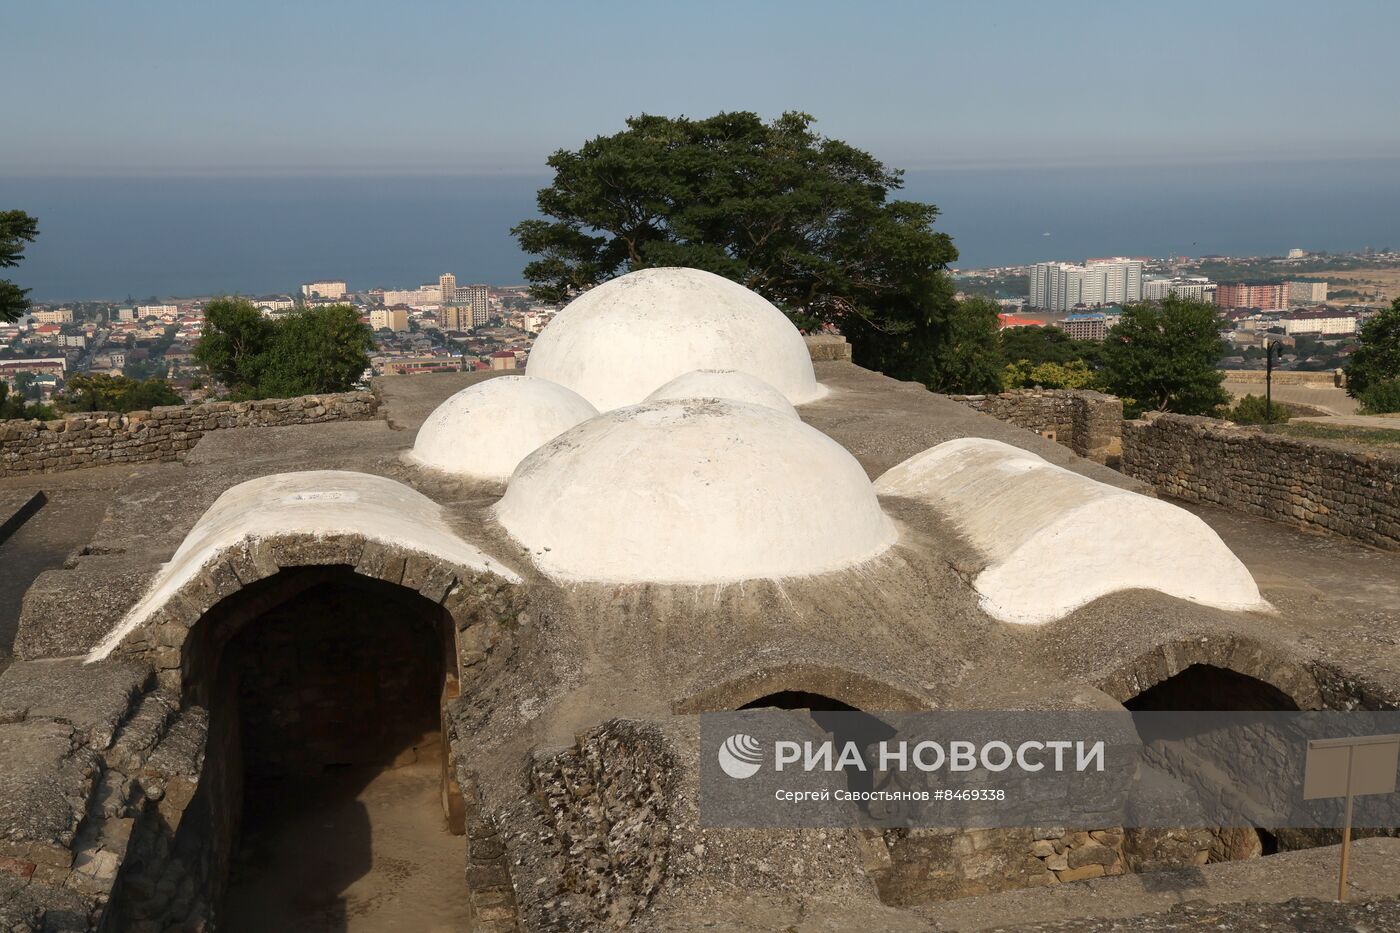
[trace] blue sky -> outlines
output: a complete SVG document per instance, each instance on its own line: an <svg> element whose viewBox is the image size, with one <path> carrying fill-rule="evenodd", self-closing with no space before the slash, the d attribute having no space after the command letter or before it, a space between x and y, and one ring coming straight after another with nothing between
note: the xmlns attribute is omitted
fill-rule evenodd
<svg viewBox="0 0 1400 933"><path fill-rule="evenodd" d="M1192 164L1400 156L1400 107L1393 61L1400 5L1388 0L1321 3L1249 2L899 2L528 2L193 2L0 0L9 79L0 175L425 173L541 173L548 152L621 127L626 116L641 112L706 115L722 109L805 110L819 117L819 128L906 168Z"/></svg>

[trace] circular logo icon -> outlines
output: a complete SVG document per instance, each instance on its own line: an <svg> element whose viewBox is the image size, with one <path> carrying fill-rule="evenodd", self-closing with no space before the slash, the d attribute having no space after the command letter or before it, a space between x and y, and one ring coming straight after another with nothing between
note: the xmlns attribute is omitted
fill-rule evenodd
<svg viewBox="0 0 1400 933"><path fill-rule="evenodd" d="M721 746L718 753L718 761L723 771L732 778L745 779L754 775L761 768L762 752L760 742L750 735L740 733L730 736Z"/></svg>

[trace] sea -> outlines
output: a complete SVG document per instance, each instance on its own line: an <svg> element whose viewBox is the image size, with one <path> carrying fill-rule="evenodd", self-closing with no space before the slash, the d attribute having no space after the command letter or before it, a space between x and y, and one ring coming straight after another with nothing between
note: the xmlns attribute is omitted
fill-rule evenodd
<svg viewBox="0 0 1400 933"><path fill-rule="evenodd" d="M521 284L526 261L509 232L514 223L536 215L535 192L549 180L545 173L430 176L299 175L294 177L18 177L0 171L0 209L20 208L38 217L41 234L20 266L3 272L42 301L284 293L311 279L345 279L352 288L411 287L452 271L462 283ZM919 169L907 172L902 196L935 203L941 211L937 226L953 236L963 268L1112 256L1282 255L1290 248L1335 252L1400 246L1400 158L1338 160L1159 166Z"/></svg>

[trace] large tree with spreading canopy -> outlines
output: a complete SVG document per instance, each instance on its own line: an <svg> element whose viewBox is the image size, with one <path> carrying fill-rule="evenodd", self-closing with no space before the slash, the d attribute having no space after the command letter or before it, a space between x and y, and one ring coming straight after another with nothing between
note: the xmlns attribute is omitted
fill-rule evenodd
<svg viewBox="0 0 1400 933"><path fill-rule="evenodd" d="M522 248L537 257L525 269L537 297L558 302L626 271L658 266L693 266L731 278L772 300L806 330L833 324L850 340L857 363L906 379L916 379L938 388L959 388L956 374L942 374L960 310L946 268L958 257L950 236L933 228L938 211L935 205L892 197L902 186L902 173L849 144L816 134L810 115L789 112L769 122L747 111L696 119L643 115L629 119L625 131L588 140L577 151L559 150L548 159L555 179L538 193L539 218L524 220L512 229ZM984 308L969 310L984 319Z"/></svg>

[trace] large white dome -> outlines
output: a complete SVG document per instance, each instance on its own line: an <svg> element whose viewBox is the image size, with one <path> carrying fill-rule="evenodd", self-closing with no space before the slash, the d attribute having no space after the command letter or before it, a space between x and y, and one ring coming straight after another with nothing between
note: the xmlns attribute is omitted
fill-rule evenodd
<svg viewBox="0 0 1400 933"><path fill-rule="evenodd" d="M506 480L527 454L575 425L599 414L595 408L577 393L558 384L524 375L490 378L455 393L436 408L420 427L409 459L421 465L446 472L481 479Z"/></svg>
<svg viewBox="0 0 1400 933"><path fill-rule="evenodd" d="M763 380L749 374L732 370L697 370L679 376L652 392L645 400L690 399L714 398L745 402L770 408L794 419L799 417L795 409L785 396Z"/></svg>
<svg viewBox="0 0 1400 933"><path fill-rule="evenodd" d="M588 290L565 307L541 332L531 351L526 373L570 387L603 411L641 402L654 390L680 375L698 369L727 369L750 373L773 386L795 405L821 397L804 339L783 313L761 296L728 279L701 270L686 268L656 268L635 271Z"/></svg>
<svg viewBox="0 0 1400 933"><path fill-rule="evenodd" d="M896 540L896 529L881 509L870 481L853 455L818 430L766 407L724 400L664 400L615 410L573 428L525 458L512 476L506 493L495 508L497 518L548 576L573 580L698 584L811 575L852 566L885 552Z"/></svg>

